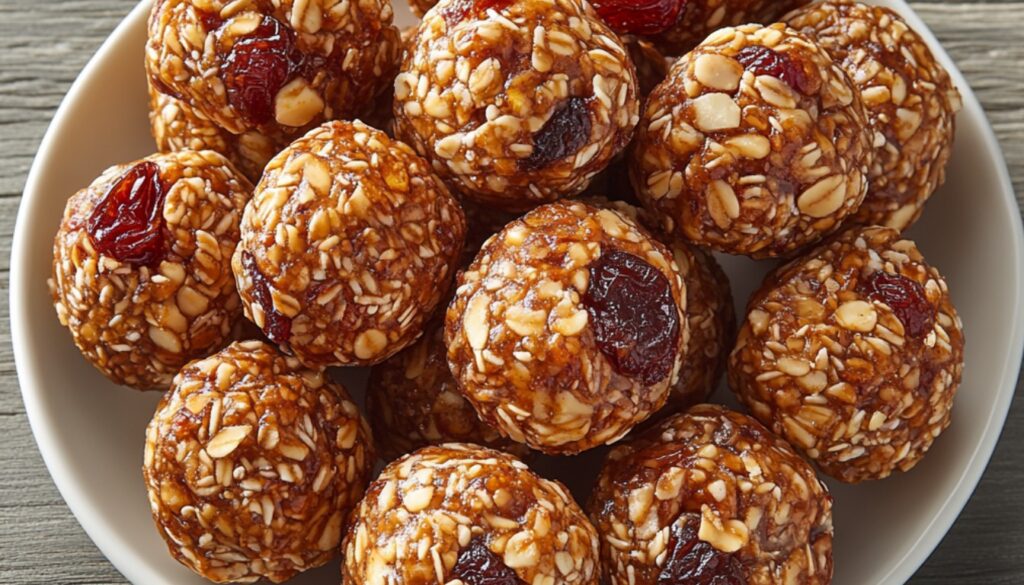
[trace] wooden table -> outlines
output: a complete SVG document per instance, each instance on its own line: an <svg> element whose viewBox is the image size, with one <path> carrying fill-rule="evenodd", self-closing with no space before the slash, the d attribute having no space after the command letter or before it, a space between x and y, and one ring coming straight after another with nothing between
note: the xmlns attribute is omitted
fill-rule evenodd
<svg viewBox="0 0 1024 585"><path fill-rule="evenodd" d="M100 553L74 519L48 475L31 434L19 391L11 350L7 298L11 236L24 181L39 142L60 100L87 60L137 0L0 0L0 219L0 320L0 461L6 471L0 475L0 584L17 585L31 583L124 583L124 579ZM1015 400L1002 439L975 494L946 538L911 582L950 585L1024 584L1024 448L1024 400ZM1002 144L1020 202L1024 202L1024 2L931 1L913 2L913 6L934 31L975 89Z"/></svg>

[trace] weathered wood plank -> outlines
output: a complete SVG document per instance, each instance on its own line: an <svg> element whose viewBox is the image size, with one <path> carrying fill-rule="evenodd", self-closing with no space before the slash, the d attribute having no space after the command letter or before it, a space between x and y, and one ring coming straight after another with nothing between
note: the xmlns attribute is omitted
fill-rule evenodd
<svg viewBox="0 0 1024 585"><path fill-rule="evenodd" d="M14 217L27 172L42 134L69 85L108 33L132 7L135 0L0 0L0 184L0 295L6 298ZM5 437L0 452L5 468L0 484L0 583L19 585L34 583L121 583L125 581L91 543L68 510L49 477L31 435L18 390L11 351L7 303L0 303L0 436ZM925 0L913 5L936 33L975 89L1003 146L1019 200L1024 202L1024 2ZM923 585L1009 585L1024 582L1024 452L1016 448L1024 439L1024 400L1017 399L1010 413L1002 440L975 495L948 536L912 582Z"/></svg>

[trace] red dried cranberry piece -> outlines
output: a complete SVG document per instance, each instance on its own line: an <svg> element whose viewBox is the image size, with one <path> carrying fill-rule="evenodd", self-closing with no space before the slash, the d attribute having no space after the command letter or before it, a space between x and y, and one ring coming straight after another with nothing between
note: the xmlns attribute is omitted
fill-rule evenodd
<svg viewBox="0 0 1024 585"><path fill-rule="evenodd" d="M761 45L747 45L734 57L743 67L756 75L768 75L782 80L792 88L806 95L814 93L814 88L804 70L798 63L787 55Z"/></svg>
<svg viewBox="0 0 1024 585"><path fill-rule="evenodd" d="M459 580L465 585L523 585L517 574L503 562L501 558L490 550L482 538L478 537L470 541L466 547L460 550L456 563L446 581Z"/></svg>
<svg viewBox="0 0 1024 585"><path fill-rule="evenodd" d="M167 249L164 232L163 208L167 189L160 176L158 165L151 161L142 161L126 171L105 193L88 218L86 228L97 250L120 261L136 266L154 266L165 258Z"/></svg>
<svg viewBox="0 0 1024 585"><path fill-rule="evenodd" d="M250 122L257 125L271 121L274 111L274 99L278 91L295 76L296 71L302 67L304 57L295 44L295 33L272 16L264 16L257 28L250 33L238 39L231 48L220 71L227 90L228 102Z"/></svg>
<svg viewBox="0 0 1024 585"><path fill-rule="evenodd" d="M442 16L445 20L448 27L453 27L470 15L476 18L482 17L490 8L499 11L505 8L511 4L513 0L458 0L449 4L443 9Z"/></svg>
<svg viewBox="0 0 1024 585"><path fill-rule="evenodd" d="M269 282L259 269L254 258L251 253L243 250L242 257L243 268L253 281L252 295L264 311L264 321L263 332L273 342L279 344L286 344L290 335L291 319L277 311L274 306L270 290Z"/></svg>
<svg viewBox="0 0 1024 585"><path fill-rule="evenodd" d="M919 283L900 274L892 274L879 269L861 281L858 286L858 291L871 299L888 305L903 325L907 335L913 338L921 338L932 330L936 315L936 310L928 300L924 289Z"/></svg>
<svg viewBox="0 0 1024 585"><path fill-rule="evenodd" d="M589 314L598 347L619 373L633 377L639 376L643 384L650 385L660 381L670 374L678 346L680 327L678 310L672 295L669 281L660 271L639 257L617 250L609 250L589 266L590 284L582 300Z"/></svg>
<svg viewBox="0 0 1024 585"><path fill-rule="evenodd" d="M698 538L695 526L699 521L695 518L690 518L680 526L678 522L673 528L669 543L669 551L656 585L745 585L746 581L742 564L733 554L722 552Z"/></svg>
<svg viewBox="0 0 1024 585"><path fill-rule="evenodd" d="M599 15L612 29L621 34L655 35L669 29L679 21L688 0L594 0L592 3Z"/></svg>
<svg viewBox="0 0 1024 585"><path fill-rule="evenodd" d="M542 169L554 161L564 158L576 152L588 142L592 126L586 100L574 96L565 102L533 137L533 151L529 157L520 161L519 165L522 170L531 171Z"/></svg>

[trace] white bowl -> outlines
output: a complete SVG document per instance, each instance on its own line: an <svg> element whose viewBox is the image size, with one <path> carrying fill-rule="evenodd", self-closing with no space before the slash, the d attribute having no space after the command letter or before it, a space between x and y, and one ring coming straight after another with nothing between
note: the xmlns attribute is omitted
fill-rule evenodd
<svg viewBox="0 0 1024 585"><path fill-rule="evenodd" d="M154 150L146 118L146 93L142 63L148 2L141 3L113 32L70 89L41 145L26 186L16 226L11 267L11 316L14 352L25 404L36 440L58 488L83 527L112 563L131 581L151 585L205 583L170 557L151 520L140 472L145 428L159 396L114 386L83 360L56 318L45 283L50 271L53 238L67 198L108 166L142 157ZM921 222L911 232L928 259L945 274L965 325L967 338L966 367L951 426L916 470L883 481L857 486L832 485L835 501L835 583L842 585L899 584L909 578L939 542L973 492L997 441L1013 393L1024 342L1021 305L1024 294L1024 246L1017 208L1003 158L979 103L959 72L926 27L901 0L881 2L898 10L928 41L964 95L964 110L959 114L957 139L946 185L933 197ZM582 500L601 459L589 453L569 462L541 461L540 470L568 481ZM764 274L765 264L728 258L726 263L740 305ZM293 580L297 583L337 583L339 576L337 562ZM350 371L342 375L350 389L360 395L366 372ZM413 21L402 0L395 0L401 23Z"/></svg>

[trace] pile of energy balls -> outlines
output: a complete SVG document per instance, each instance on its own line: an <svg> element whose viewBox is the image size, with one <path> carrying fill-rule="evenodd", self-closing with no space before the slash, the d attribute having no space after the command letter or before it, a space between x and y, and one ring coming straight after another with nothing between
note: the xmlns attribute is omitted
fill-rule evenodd
<svg viewBox="0 0 1024 585"><path fill-rule="evenodd" d="M902 234L944 178L960 96L919 35L889 9L842 1L684 0L415 0L419 26L399 32L388 0L156 0L149 21L145 59L157 155L112 167L69 199L55 242L51 288L57 315L86 359L117 384L165 393L146 431L143 476L156 525L175 559L212 582L282 581L342 555L342 582L352 585L524 585L825 584L833 574L831 496L816 472L853 484L912 469L947 426L963 363L963 330L942 276ZM531 454L568 455L613 444L583 508L564 486L530 471ZM711 251L775 260L778 264L743 308L737 328L729 284ZM366 418L326 368L370 367ZM704 403L724 372L746 414Z"/></svg>

